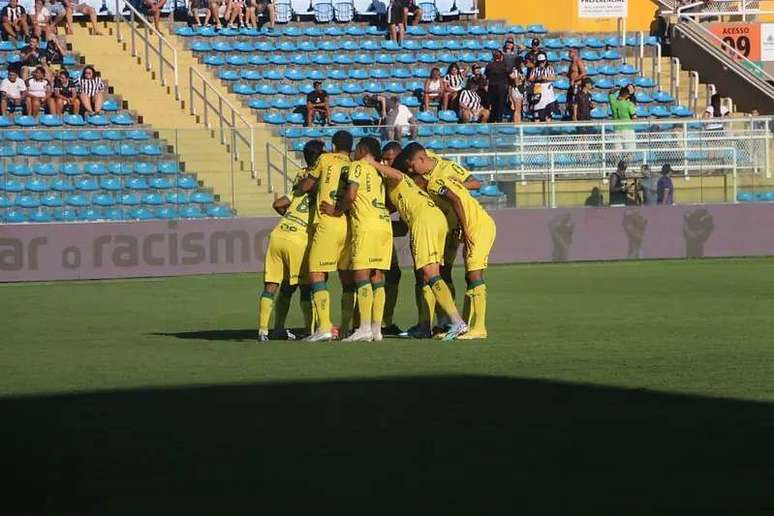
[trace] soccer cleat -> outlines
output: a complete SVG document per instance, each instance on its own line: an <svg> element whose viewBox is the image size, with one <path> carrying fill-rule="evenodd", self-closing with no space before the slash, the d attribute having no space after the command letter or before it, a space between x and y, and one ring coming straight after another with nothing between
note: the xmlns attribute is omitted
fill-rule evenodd
<svg viewBox="0 0 774 516"><path fill-rule="evenodd" d="M268 333L266 330L258 330L257 340L260 342L266 342L270 341Z"/></svg>
<svg viewBox="0 0 774 516"><path fill-rule="evenodd" d="M373 323L372 326L371 330L372 336L372 340L376 342L381 342L383 339L381 324L379 323Z"/></svg>
<svg viewBox="0 0 774 516"><path fill-rule="evenodd" d="M478 330L473 330L457 337L457 340L470 340L485 339L489 336L486 331Z"/></svg>
<svg viewBox="0 0 774 516"><path fill-rule="evenodd" d="M430 338L433 336L428 329L419 325L416 325L411 327L407 330L398 336L406 338L421 339Z"/></svg>
<svg viewBox="0 0 774 516"><path fill-rule="evenodd" d="M329 341L333 340L333 335L330 331L326 332L320 331L319 330L314 333L305 339L305 341L310 342L320 342Z"/></svg>
<svg viewBox="0 0 774 516"><path fill-rule="evenodd" d="M342 340L345 342L369 342L373 340L373 335L370 329L363 329L359 328L348 337Z"/></svg>
<svg viewBox="0 0 774 516"><path fill-rule="evenodd" d="M402 332L403 333L401 329L396 325L392 324L390 325L382 328L381 332L383 336L400 336Z"/></svg>
<svg viewBox="0 0 774 516"><path fill-rule="evenodd" d="M451 341L459 338L469 330L468 326L465 322L461 322L452 325L448 332L447 331L443 337L443 341Z"/></svg>

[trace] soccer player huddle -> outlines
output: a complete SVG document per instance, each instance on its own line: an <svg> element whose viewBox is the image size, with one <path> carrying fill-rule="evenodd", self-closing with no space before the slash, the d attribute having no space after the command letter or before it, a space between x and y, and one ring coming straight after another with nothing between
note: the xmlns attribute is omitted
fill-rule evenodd
<svg viewBox="0 0 774 516"><path fill-rule="evenodd" d="M292 193L275 201L274 208L282 217L270 236L265 263L264 288L259 301L259 341L270 340L269 321L275 311L275 338L296 338L284 327L293 293L300 286L301 305L309 341L381 341L385 335L452 340L486 339L486 289L484 275L496 233L495 223L469 191L480 187L480 182L456 162L443 159L413 142L403 148L395 141L382 148L377 138L364 137L354 146L353 136L347 131L337 131L332 138L332 152L325 152L323 141L309 140L303 150L306 166L295 179ZM410 248L415 270L418 323L402 333L392 320L397 299L400 271L392 237L405 235L407 229L410 236ZM457 309L451 273L459 246L463 245L467 287L462 315ZM337 329L332 323L328 275L337 271L342 285L341 320ZM391 211L399 214L400 222L391 221Z"/></svg>

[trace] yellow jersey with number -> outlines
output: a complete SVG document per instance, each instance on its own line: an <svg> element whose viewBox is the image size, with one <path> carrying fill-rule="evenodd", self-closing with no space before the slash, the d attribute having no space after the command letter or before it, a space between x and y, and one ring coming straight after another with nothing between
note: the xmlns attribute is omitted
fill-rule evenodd
<svg viewBox="0 0 774 516"><path fill-rule="evenodd" d="M272 232L279 235L301 241L308 241L312 225L315 218L315 211L312 205L314 199L314 195L310 193L299 194L293 193L289 194L290 203L286 211ZM294 181L294 185L298 184L306 175L306 171L299 172Z"/></svg>
<svg viewBox="0 0 774 516"><path fill-rule="evenodd" d="M379 227L383 225L391 226L390 214L385 205L385 188L384 179L372 165L364 161L360 160L351 163L347 183L358 185L357 194L349 214L354 229L368 227Z"/></svg>
<svg viewBox="0 0 774 516"><path fill-rule="evenodd" d="M409 177L404 175L402 180L395 186L388 188L388 196L391 203L397 210L402 220L410 227L431 212L438 212L439 208L426 192L417 186L415 182Z"/></svg>
<svg viewBox="0 0 774 516"><path fill-rule="evenodd" d="M435 160L435 166L423 177L428 181L428 185L435 180L441 179L442 180L453 179L457 181L461 184L465 182L472 174L455 162L443 159L433 153L430 157ZM450 228L456 228L458 225L457 217L447 200L433 195L433 200L437 203L442 212L445 214ZM428 192L430 192L430 187L428 186Z"/></svg>
<svg viewBox="0 0 774 516"><path fill-rule="evenodd" d="M334 206L342 197L347 176L350 170L351 162L348 156L338 153L323 153L315 164L308 172L310 176L318 180L317 187L315 207L315 215L317 223L322 223L328 220L335 219L338 223L341 218L333 217L323 214L320 210L321 203L325 201Z"/></svg>

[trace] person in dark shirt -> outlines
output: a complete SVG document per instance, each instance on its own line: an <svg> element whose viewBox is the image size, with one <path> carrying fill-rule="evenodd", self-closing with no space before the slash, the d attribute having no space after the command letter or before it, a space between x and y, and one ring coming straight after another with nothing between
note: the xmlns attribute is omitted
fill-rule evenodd
<svg viewBox="0 0 774 516"><path fill-rule="evenodd" d="M536 38L531 41L531 47L529 51L524 55L523 60L524 65L529 69L531 69L535 67L537 63L537 56L545 51L540 47L540 40Z"/></svg>
<svg viewBox="0 0 774 516"><path fill-rule="evenodd" d="M31 71L38 67L41 63L40 54L41 54L41 50L39 46L39 38L33 34L29 39L29 44L21 49L20 53L21 55L21 66L22 64L21 75L22 79L26 81L30 76Z"/></svg>
<svg viewBox="0 0 774 516"><path fill-rule="evenodd" d="M506 41L503 48L504 60L509 73L515 68L521 68L523 60L519 54L515 42L511 36Z"/></svg>
<svg viewBox="0 0 774 516"><path fill-rule="evenodd" d="M581 84L580 90L576 92L575 102L572 106L572 121L586 121L591 120L591 113L593 106L591 95L593 85L593 81L587 77ZM586 126L581 129L588 129Z"/></svg>
<svg viewBox="0 0 774 516"><path fill-rule="evenodd" d="M59 71L53 85L53 92L49 99L49 109L52 114L64 114L65 110L69 108L73 114L78 114L80 110L79 90L76 83L70 79L67 70L63 69Z"/></svg>
<svg viewBox="0 0 774 516"><path fill-rule="evenodd" d="M506 66L503 53L496 49L493 53L493 61L486 66L485 73L488 80L488 96L490 108L490 121L496 123L502 122L503 115L508 97L509 71Z"/></svg>
<svg viewBox="0 0 774 516"><path fill-rule="evenodd" d="M669 164L664 164L661 171L662 177L658 180L657 187L657 203L661 205L673 205L673 194L674 188L672 180L670 176L672 169Z"/></svg>
<svg viewBox="0 0 774 516"><path fill-rule="evenodd" d="M609 200L610 206L625 206L627 201L626 178L626 164L624 161L620 161L615 172L612 173L609 177Z"/></svg>
<svg viewBox="0 0 774 516"><path fill-rule="evenodd" d="M314 121L315 115L319 113L322 115L324 125L328 125L330 122L330 110L327 92L322 88L322 81L315 81L313 84L314 90L307 95L307 126L312 126Z"/></svg>

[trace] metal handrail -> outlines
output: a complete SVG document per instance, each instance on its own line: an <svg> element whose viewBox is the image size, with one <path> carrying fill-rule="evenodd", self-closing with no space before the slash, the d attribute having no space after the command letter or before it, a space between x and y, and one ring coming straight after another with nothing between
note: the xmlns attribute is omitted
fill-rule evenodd
<svg viewBox="0 0 774 516"><path fill-rule="evenodd" d="M115 0L115 13L114 18L116 26L116 33L117 41L122 42L121 24L126 23L130 32L130 48L132 57L137 57L137 40L138 36L142 41L144 49L144 59L147 71L152 71L151 58L152 53L158 57L159 80L163 86L167 86L165 67L171 69L174 85L174 95L176 100L180 100L177 52L175 47L138 11L127 0ZM172 53L171 60L164 55L165 46ZM154 35L157 39L157 44L151 41ZM137 21L141 24L142 28L138 30ZM129 18L128 22L124 16L125 11Z"/></svg>
<svg viewBox="0 0 774 516"><path fill-rule="evenodd" d="M274 192L274 187L272 177L272 172L276 172L280 174L283 180L283 192L287 194L289 190L288 185L292 182L288 172L288 165L290 164L298 169L305 168L298 163L284 150L267 141L266 146L267 172L267 186L269 192ZM280 154L282 158L282 167L273 164L271 157L272 151Z"/></svg>
<svg viewBox="0 0 774 516"><path fill-rule="evenodd" d="M230 128L231 144L235 160L239 158L239 154L236 144L238 139L249 148L251 177L256 180L257 176L255 161L255 151L254 138L255 125L249 122L234 105L229 102L208 79L193 67L189 67L189 106L190 114L196 116L197 114L195 99L201 100L203 107L203 120L205 127L211 128L209 110L214 111L220 130L220 138L221 144L227 144L226 130ZM238 122L242 123L245 129L249 129L249 137L242 134ZM195 78L201 81L201 89L197 88ZM224 107L228 108L229 112L224 113ZM208 96L208 91L212 91L213 95ZM216 101L211 100L213 96Z"/></svg>
<svg viewBox="0 0 774 516"><path fill-rule="evenodd" d="M741 16L743 21L747 21L747 17L774 13L773 9L761 9L759 1L753 2L759 6L748 8L748 0L714 0L708 5L703 2L696 2L679 7L668 14L674 14L685 17L695 17L699 18L706 17L735 16ZM728 5L730 8L726 10L722 9L723 4ZM698 11L689 11L697 7L703 7Z"/></svg>

